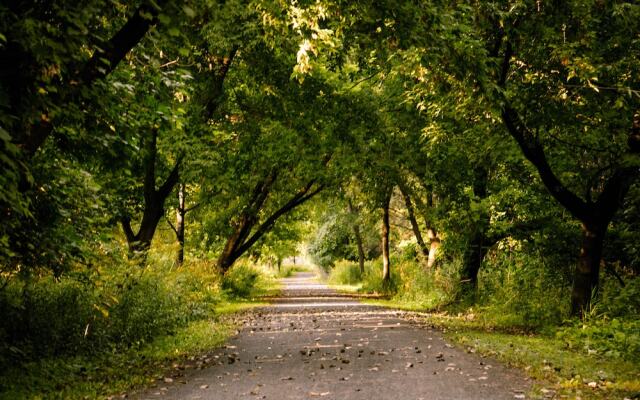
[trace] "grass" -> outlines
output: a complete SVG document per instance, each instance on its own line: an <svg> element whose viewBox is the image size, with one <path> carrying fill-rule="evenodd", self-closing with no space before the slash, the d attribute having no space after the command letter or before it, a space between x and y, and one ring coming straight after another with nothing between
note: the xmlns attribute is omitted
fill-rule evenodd
<svg viewBox="0 0 640 400"><path fill-rule="evenodd" d="M447 338L470 353L475 353L494 358L510 366L521 369L529 376L537 380L529 396L536 398L578 399L587 400L621 399L640 399L640 367L635 363L618 358L586 353L568 347L566 342L558 338L552 332L532 334L513 327L492 324L489 320L473 314L459 314L455 316L434 313L424 315L425 323L441 329ZM426 311L418 303L384 299L366 299L366 303L409 311ZM350 290L348 286L339 285L338 288Z"/></svg>
<svg viewBox="0 0 640 400"><path fill-rule="evenodd" d="M555 393L559 398L574 398L589 399L638 398L640 394L640 373L637 365L622 360L586 355L566 349L564 343L551 337L539 335L534 336L461 329L448 331L446 335L453 341L463 346L469 351L493 357L509 365L523 369L530 376L539 380L534 389L533 395L541 396L545 394Z"/></svg>
<svg viewBox="0 0 640 400"><path fill-rule="evenodd" d="M216 310L216 314L214 318L191 322L185 327L179 329L172 335L159 337L151 342L123 352L116 352L94 356L89 356L46 359L25 364L3 374L4 383L0 395L0 399L79 399L104 397L146 387L158 379L169 375L175 368L196 358L219 346L235 333L239 322L233 316L247 309L267 305L259 301L235 301L221 304Z"/></svg>

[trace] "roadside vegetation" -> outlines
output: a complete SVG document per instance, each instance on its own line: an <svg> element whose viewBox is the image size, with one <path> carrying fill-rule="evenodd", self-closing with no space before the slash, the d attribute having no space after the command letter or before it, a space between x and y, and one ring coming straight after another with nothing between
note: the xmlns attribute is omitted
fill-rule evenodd
<svg viewBox="0 0 640 400"><path fill-rule="evenodd" d="M289 276L298 269L285 266L304 249L332 283L384 297L387 305L437 313L462 344L477 343L478 351L499 351L511 334L515 343L567 351L567 359L593 363L590 375L577 366L556 371L573 396L603 395L612 378L636 383L640 334L640 6L637 1L462 0L453 2L398 1L148 0L23 0L0 4L0 322L0 396L69 396L84 384L87 397L128 386L122 364L146 367L220 342L233 328L218 316L225 310L248 306L274 286L265 276ZM597 382L598 360L618 361L628 375L610 372ZM639 397L631 382L619 387L626 397ZM214 335L205 337L196 331L210 327Z"/></svg>
<svg viewBox="0 0 640 400"><path fill-rule="evenodd" d="M513 269L502 274L491 271L491 261L485 266L489 271L481 274L476 299L460 298L458 267L455 263L445 264L435 270L429 270L414 259L405 260L395 258L392 288L381 284L382 266L380 260L365 263L365 273L361 275L358 263L351 261L338 261L327 276L327 282L337 289L354 294L380 294L380 299L362 298L367 303L414 312L422 323L444 330L446 337L469 352L487 356L521 369L537 381L531 394L539 398L632 399L640 393L640 308L636 300L640 291L640 278L630 278L621 290L617 278L603 275L601 298L583 319L571 319L564 294L571 289L569 283L551 279L538 289L531 287L531 281L520 280L524 274L539 277L545 273L540 265L536 271L533 261L520 265L525 271ZM404 249L414 254L413 249Z"/></svg>
<svg viewBox="0 0 640 400"><path fill-rule="evenodd" d="M206 365L207 353L221 345L236 332L240 315L244 310L268 304L261 297L276 295L278 288L276 281L277 271L245 262L238 263L222 278L210 261L188 261L178 268L175 264L173 243L161 240L150 252L146 266L132 265L126 256L114 260L115 255L104 259L109 268L97 267L83 273L68 274L57 279L47 276L9 283L0 293L0 310L5 322L0 329L3 344L0 350L0 398L8 399L49 398L99 398L128 392L173 377L185 365Z"/></svg>

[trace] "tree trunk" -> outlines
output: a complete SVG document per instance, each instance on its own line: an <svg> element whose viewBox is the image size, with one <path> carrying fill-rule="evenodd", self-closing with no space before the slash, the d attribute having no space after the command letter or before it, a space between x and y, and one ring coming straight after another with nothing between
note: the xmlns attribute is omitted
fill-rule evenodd
<svg viewBox="0 0 640 400"><path fill-rule="evenodd" d="M427 237L429 241L429 246L427 260L427 268L432 268L436 267L436 256L441 243L441 240L438 232L429 219L428 210L434 206L434 196L430 187L424 187L428 192L426 205L419 196L414 196L414 200L417 207L417 211L419 212L423 219L427 229Z"/></svg>
<svg viewBox="0 0 640 400"><path fill-rule="evenodd" d="M122 218L121 222L129 247L129 256L132 258L137 258L143 261L145 259L160 220L164 215L164 203L178 182L179 176L180 159L177 160L172 170L161 187L157 189L155 184L156 176L157 136L158 131L154 129L149 138L145 141L144 172L144 207L142 219L137 233L134 234L131 225L131 221L129 217Z"/></svg>
<svg viewBox="0 0 640 400"><path fill-rule="evenodd" d="M486 236L480 232L476 232L472 238L464 254L463 263L463 267L461 273L461 294L463 297L469 295L475 295L477 288L478 274L487 251Z"/></svg>
<svg viewBox="0 0 640 400"><path fill-rule="evenodd" d="M248 205L242 210L239 222L237 223L231 236L228 238L224 248L217 261L217 266L220 272L224 274L229 270L235 261L239 258L257 242L262 237L271 230L279 218L306 202L320 192L325 187L318 185L315 189L311 190L315 184L315 180L309 181L305 187L301 189L286 203L267 218L258 226L254 229L258 221L258 215L263 207L277 176L277 171L272 171L265 179L258 183L254 190L252 198Z"/></svg>
<svg viewBox="0 0 640 400"><path fill-rule="evenodd" d="M364 275L365 269L365 258L364 247L361 233L359 223L355 222L353 226L353 230L358 252L358 258L360 273ZM350 199L348 199L348 208L350 213L356 215L356 210L353 205Z"/></svg>
<svg viewBox="0 0 640 400"><path fill-rule="evenodd" d="M400 189L404 199L405 205L407 209L408 215L409 220L423 259L428 260L429 258L429 250L426 245L421 234L418 223L416 219L413 205L410 197L404 185L400 185Z"/></svg>
<svg viewBox="0 0 640 400"><path fill-rule="evenodd" d="M608 223L602 227L596 224L590 225L582 223L582 242L574 279L571 298L571 309L572 315L578 315L582 316L589 311L592 297L597 294L599 282L599 274L604 240Z"/></svg>
<svg viewBox="0 0 640 400"><path fill-rule="evenodd" d="M241 233L243 229L243 225L238 225L234 230L232 234L227 240L223 249L216 263L218 270L223 274L227 272L236 260L239 257L235 256L237 247L239 246Z"/></svg>
<svg viewBox="0 0 640 400"><path fill-rule="evenodd" d="M184 262L184 253L185 231L185 217L186 213L185 204L185 185L181 183L178 190L178 207L176 211L176 222L175 231L177 239L179 245L178 250L176 261L176 266L181 267Z"/></svg>
<svg viewBox="0 0 640 400"><path fill-rule="evenodd" d="M390 193L383 205L383 214L381 232L382 259L383 263L383 274L382 279L384 285L388 285L391 281L390 268L389 241L390 228L389 223L389 208L391 196L390 197Z"/></svg>
<svg viewBox="0 0 640 400"><path fill-rule="evenodd" d="M441 241L439 236L436 230L430 228L427 232L430 243L427 265L428 268L435 268L436 257Z"/></svg>
<svg viewBox="0 0 640 400"><path fill-rule="evenodd" d="M463 296L470 295L475 296L477 288L478 274L487 251L489 243L486 234L490 225L490 219L489 215L485 210L481 210L479 217L472 229L469 245L465 251L463 259L463 265L461 273L461 293ZM474 170L473 191L475 196L479 199L483 199L487 197L488 172L486 168L479 166Z"/></svg>
<svg viewBox="0 0 640 400"><path fill-rule="evenodd" d="M356 223L353 228L358 252L358 256L359 268L361 275L365 273L365 255L363 242L358 223L357 225Z"/></svg>

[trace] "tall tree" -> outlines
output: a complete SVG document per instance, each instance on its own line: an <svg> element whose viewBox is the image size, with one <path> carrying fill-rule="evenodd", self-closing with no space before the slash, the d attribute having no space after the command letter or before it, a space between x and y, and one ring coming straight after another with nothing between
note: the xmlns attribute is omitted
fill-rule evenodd
<svg viewBox="0 0 640 400"><path fill-rule="evenodd" d="M631 23L615 6L593 4L585 8L575 3L564 6L552 5L509 15L503 21L505 28L494 32L496 46L500 51L497 85L503 90L500 113L504 126L517 143L526 159L535 167L544 185L555 200L581 223L582 242L574 275L571 299L572 314L577 315L588 309L593 295L598 289L603 246L608 226L622 204L631 185L638 177L638 134L640 102L632 95L628 97L622 88L638 86L640 69L631 59L636 59L640 52L637 41L630 39L640 26L640 22ZM547 47L552 43L556 48L550 57L543 56L535 38L541 23L552 29L565 27L563 37L545 36L543 41ZM568 181L558 174L566 168L568 159L581 171L580 178ZM538 74L544 86L530 80L528 74ZM616 86L612 91L599 85L601 81ZM559 154L568 158L561 163L554 159ZM532 104L541 104L541 108L525 107ZM514 68L515 63L523 63L523 68Z"/></svg>

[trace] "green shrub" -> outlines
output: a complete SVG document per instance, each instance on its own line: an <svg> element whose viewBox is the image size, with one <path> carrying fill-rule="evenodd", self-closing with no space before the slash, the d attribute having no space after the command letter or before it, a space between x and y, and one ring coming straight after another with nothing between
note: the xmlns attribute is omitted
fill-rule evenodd
<svg viewBox="0 0 640 400"><path fill-rule="evenodd" d="M158 335L170 333L175 327L184 325L189 319L181 291L171 291L163 281L156 276L145 276L132 283L119 294L117 303L111 309L109 319L110 323L108 329L110 338L114 342L129 345L144 342Z"/></svg>
<svg viewBox="0 0 640 400"><path fill-rule="evenodd" d="M569 325L559 329L556 336L564 341L567 347L589 354L595 354L613 358L619 358L634 362L640 362L640 277L627 279L625 286L621 288L619 282L615 279L604 275L599 300L595 303L582 321L572 320Z"/></svg>
<svg viewBox="0 0 640 400"><path fill-rule="evenodd" d="M640 319L640 277L630 278L625 277L626 282L624 287L620 287L619 283L616 279L605 274L602 280L602 287L600 291L600 300L597 305L602 313L610 317L623 317Z"/></svg>
<svg viewBox="0 0 640 400"><path fill-rule="evenodd" d="M259 282L260 274L256 267L243 262L237 262L224 276L221 285L222 289L230 296L235 298L242 297L249 297L255 293Z"/></svg>
<svg viewBox="0 0 640 400"><path fill-rule="evenodd" d="M346 260L342 260L337 262L335 266L331 269L328 278L328 282L335 284L349 285L353 285L359 283L362 279L362 275L358 264Z"/></svg>
<svg viewBox="0 0 640 400"><path fill-rule="evenodd" d="M177 270L172 270L171 264L142 268L123 262L103 271L95 270L80 274L68 274L57 280L49 276L34 280L27 284L17 280L9 283L0 293L0 318L11 323L0 325L0 365L13 365L25 361L54 356L88 354L139 345L156 337L170 333L192 321L209 317L213 314L215 306L223 300L219 285L219 279L210 265L186 265Z"/></svg>
<svg viewBox="0 0 640 400"><path fill-rule="evenodd" d="M362 279L362 286L360 290L367 293L374 293L387 295L391 295L395 294L400 283L400 278L395 267L396 266L395 259L391 259L391 280L385 283L382 278L383 267L381 258L373 261L365 263L365 273Z"/></svg>
<svg viewBox="0 0 640 400"><path fill-rule="evenodd" d="M451 262L442 264L439 268L428 269L423 265L415 261L415 259L408 259L396 265L397 273L399 278L397 291L394 297L394 299L402 303L415 307L425 309L437 309L451 302L456 296L459 278L459 264Z"/></svg>
<svg viewBox="0 0 640 400"><path fill-rule="evenodd" d="M92 306L96 301L96 293L90 291L88 287L74 280L66 279L56 282L51 277L34 284L30 284L25 286L13 285L2 291L0 310L3 320L11 322L2 328L4 341L14 348L13 355L52 355L82 351L92 346L85 335L87 325L96 318L96 311Z"/></svg>
<svg viewBox="0 0 640 400"><path fill-rule="evenodd" d="M588 318L584 321L576 321L569 327L560 328L556 334L557 337L564 341L567 347L589 354L596 354L612 358L619 358L634 362L640 362L640 322L636 319L611 319L599 316L592 318Z"/></svg>

